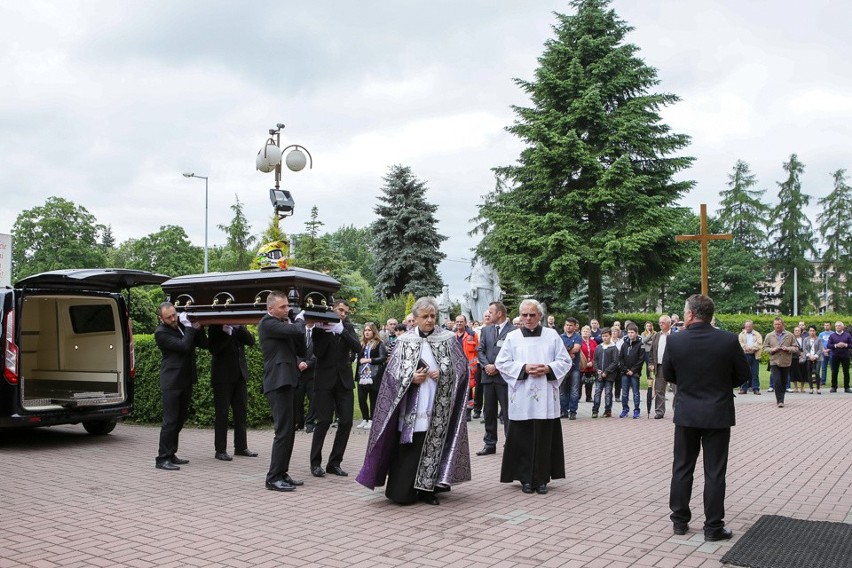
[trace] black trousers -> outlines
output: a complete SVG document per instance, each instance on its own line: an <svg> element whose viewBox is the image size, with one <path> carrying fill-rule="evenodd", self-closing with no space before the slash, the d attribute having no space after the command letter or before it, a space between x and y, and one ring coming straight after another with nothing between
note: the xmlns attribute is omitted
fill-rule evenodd
<svg viewBox="0 0 852 568"><path fill-rule="evenodd" d="M498 440L497 432L498 428L498 418L503 418L504 440L508 435L509 420L507 415L508 401L508 385L490 382L482 384L484 401L483 409L485 421L485 431L484 440L485 446L496 447ZM498 402L500 409L498 414Z"/></svg>
<svg viewBox="0 0 852 568"><path fill-rule="evenodd" d="M399 444L399 433L395 431L394 447L389 466L385 494L388 499L400 504L408 504L417 501L419 496L418 491L413 487L425 439L426 432L414 432L411 444Z"/></svg>
<svg viewBox="0 0 852 568"><path fill-rule="evenodd" d="M331 389L314 390L314 405L316 416L316 425L313 435L310 453L310 463L312 467L322 465L322 451L326 434L331 424L332 416L336 414L338 418L338 423L332 448L328 459L327 466L340 466L348 441L353 422L354 393L352 389L346 389L339 382Z"/></svg>
<svg viewBox="0 0 852 568"><path fill-rule="evenodd" d="M274 437L271 454L270 467L266 477L266 482L274 482L282 479L284 474L288 473L295 435L295 427L293 417L293 404L294 386L285 386L266 393L267 399L271 407L274 429Z"/></svg>
<svg viewBox="0 0 852 568"><path fill-rule="evenodd" d="M299 378L294 395L294 424L302 426L315 421L313 403L313 387L314 381L313 376L303 376ZM308 400L308 410L306 415L304 404L306 396Z"/></svg>
<svg viewBox="0 0 852 568"><path fill-rule="evenodd" d="M842 358L835 356L832 357L830 362L831 366L831 388L836 389L838 385L838 369L842 366L843 371L844 389L850 388L849 368L850 364L849 358Z"/></svg>
<svg viewBox="0 0 852 568"><path fill-rule="evenodd" d="M482 411L483 407L484 399L484 385L481 379L483 371L478 371L476 374L474 392L474 402L473 407L474 411Z"/></svg>
<svg viewBox="0 0 852 568"><path fill-rule="evenodd" d="M372 420L373 412L375 407L378 391L376 384L370 385L364 385L358 384L358 399L359 407L363 420Z"/></svg>
<svg viewBox="0 0 852 568"><path fill-rule="evenodd" d="M173 460L178 449L179 434L183 427L188 415L192 392L192 387L184 389L169 389L160 391L163 409L163 418L159 440L159 447L156 463Z"/></svg>
<svg viewBox="0 0 852 568"><path fill-rule="evenodd" d="M671 520L675 523L688 523L691 519L690 501L693 487L693 475L699 451L703 448L703 461L705 482L703 495L705 519L704 527L705 531L724 527L724 503L726 488L726 475L730 437L730 428L716 429L704 429L676 426L674 438L674 457L670 493Z"/></svg>
<svg viewBox="0 0 852 568"><path fill-rule="evenodd" d="M215 411L214 432L214 448L217 453L226 452L229 410L233 411L234 437L234 449L238 451L247 449L247 384L241 381L233 383L217 383L212 385Z"/></svg>

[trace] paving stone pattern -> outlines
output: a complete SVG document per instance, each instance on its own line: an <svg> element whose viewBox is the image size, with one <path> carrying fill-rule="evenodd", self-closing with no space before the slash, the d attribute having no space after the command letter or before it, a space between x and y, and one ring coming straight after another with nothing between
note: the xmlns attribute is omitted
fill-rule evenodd
<svg viewBox="0 0 852 568"><path fill-rule="evenodd" d="M772 394L739 396L728 474L727 523L736 535L731 543L704 543L702 531L701 468L697 470L691 533L674 537L668 517L668 489L672 451L673 425L670 419L590 419L591 403L581 403L577 421L562 420L568 478L552 482L549 495L523 495L518 484L498 483L502 449L494 456L472 456L473 480L441 495L441 505L398 506L354 483L366 446L367 432L354 429L343 465L351 477L311 478L308 465L310 435L298 432L290 475L306 483L294 493L276 493L263 488L272 437L271 429L249 431L249 446L262 454L257 458L235 457L233 462L215 461L212 430L184 429L178 456L192 460L177 473L153 468L159 428L122 424L106 437L88 436L79 425L0 433L0 567L288 567L526 567L579 568L664 567L717 568L726 549L764 513L805 519L852 522L852 436L849 431L852 395L838 394L788 394L786 408L777 409ZM481 449L482 424L470 422L471 452Z"/></svg>

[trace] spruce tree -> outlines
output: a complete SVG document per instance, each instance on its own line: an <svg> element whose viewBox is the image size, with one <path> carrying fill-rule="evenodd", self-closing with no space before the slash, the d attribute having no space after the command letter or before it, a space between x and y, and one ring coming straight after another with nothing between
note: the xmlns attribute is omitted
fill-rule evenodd
<svg viewBox="0 0 852 568"><path fill-rule="evenodd" d="M782 281L780 302L781 313L793 314L793 273L797 269L798 295L797 313L801 313L801 307L813 304L815 299L814 272L812 263L808 259L808 254L815 258L814 235L811 223L805 213L805 208L809 205L811 197L802 192L800 177L804 170L804 166L798 159L796 154L792 154L789 161L782 165L788 175L785 181L779 183L779 202L773 211L772 217L776 224L770 234L774 239L770 255L773 269L779 274Z"/></svg>
<svg viewBox="0 0 852 568"><path fill-rule="evenodd" d="M318 219L318 206L312 206L310 220L305 223L306 232L295 237L295 252L292 265L325 273L337 278L341 277L347 269L346 262L332 246L327 235L320 235L320 230L324 223Z"/></svg>
<svg viewBox="0 0 852 568"><path fill-rule="evenodd" d="M766 190L753 189L758 183L747 162L738 159L729 177L728 188L720 192L721 204L715 224L719 232L731 232L733 240L714 243L710 251L710 263L714 271L709 275L718 285L711 288L718 312L755 312L765 307L765 298L756 284L771 278L766 252L768 248L767 235L767 221L772 208L761 200Z"/></svg>
<svg viewBox="0 0 852 568"><path fill-rule="evenodd" d="M852 189L846 182L846 169L840 169L832 174L834 181L833 189L827 196L817 201L822 210L817 219L820 233L826 248L822 258L822 263L827 282L826 287L831 292L830 304L833 311L841 313L849 313L852 307Z"/></svg>
<svg viewBox="0 0 852 568"><path fill-rule="evenodd" d="M394 165L383 179L385 183L377 205L374 210L378 217L371 225L371 232L373 236L372 249L375 259L373 267L376 279L375 290L378 297L383 300L402 293L411 293L417 297L439 294L443 285L437 266L446 257L440 250L440 244L447 238L437 232L436 205L426 202L426 184L415 177L408 166Z"/></svg>
<svg viewBox="0 0 852 568"><path fill-rule="evenodd" d="M517 164L494 169L503 182L480 205L480 230L485 234L476 251L496 268L504 279L513 279L544 300L566 299L577 286L586 281L590 314L599 319L602 314L604 273L633 285L661 282L673 268L677 254L671 220L676 202L692 185L692 181L674 181L672 176L688 167L694 159L676 154L689 143L689 136L673 133L659 116L660 109L679 100L675 94L650 92L658 83L656 71L637 56L638 47L624 41L631 28L608 7L608 0L576 0L572 2L576 15L555 14L554 37L547 41L533 81L514 80L531 97L531 107L514 107L517 122L507 129L526 144Z"/></svg>
<svg viewBox="0 0 852 568"><path fill-rule="evenodd" d="M250 234L250 226L244 213L242 204L235 194L235 203L230 207L234 215L229 225L218 224L218 228L226 233L227 241L221 256L217 261L217 269L223 271L238 271L248 269L254 256L251 248L257 239Z"/></svg>

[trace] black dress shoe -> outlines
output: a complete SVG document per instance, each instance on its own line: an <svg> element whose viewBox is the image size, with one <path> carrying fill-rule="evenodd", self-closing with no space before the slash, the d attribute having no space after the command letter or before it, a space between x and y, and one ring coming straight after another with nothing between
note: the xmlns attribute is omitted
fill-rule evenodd
<svg viewBox="0 0 852 568"><path fill-rule="evenodd" d="M255 451L254 451L247 448L239 450L235 450L234 454L238 456L251 457L257 457L258 453Z"/></svg>
<svg viewBox="0 0 852 568"><path fill-rule="evenodd" d="M705 541L716 541L727 540L732 538L732 531L724 527L709 531L705 531Z"/></svg>
<svg viewBox="0 0 852 568"><path fill-rule="evenodd" d="M181 459L176 456L173 456L170 461L174 464L177 465L184 465L189 463L189 459Z"/></svg>
<svg viewBox="0 0 852 568"><path fill-rule="evenodd" d="M272 482L266 481L265 485L268 490L287 492L294 491L295 487L282 479Z"/></svg>
<svg viewBox="0 0 852 568"><path fill-rule="evenodd" d="M678 535L683 535L687 534L690 526L686 523L673 522L673 534Z"/></svg>
<svg viewBox="0 0 852 568"><path fill-rule="evenodd" d="M535 489L536 493L541 494L546 494L548 491L547 484L544 484L540 485Z"/></svg>
<svg viewBox="0 0 852 568"><path fill-rule="evenodd" d="M662 419L665 417L662 415L656 415L655 414L654 419Z"/></svg>
<svg viewBox="0 0 852 568"><path fill-rule="evenodd" d="M232 461L233 457L226 452L216 452L215 455L215 459L223 461Z"/></svg>
<svg viewBox="0 0 852 568"><path fill-rule="evenodd" d="M440 493L447 492L451 491L451 487L447 485L435 485L434 488L434 493Z"/></svg>
<svg viewBox="0 0 852 568"><path fill-rule="evenodd" d="M321 466L312 466L311 469L311 474L315 477L323 477L325 476L325 472Z"/></svg>
<svg viewBox="0 0 852 568"><path fill-rule="evenodd" d="M176 465L170 461L164 461L160 462L156 462L155 467L158 469L168 470L173 471L180 470L180 467Z"/></svg>
<svg viewBox="0 0 852 568"><path fill-rule="evenodd" d="M481 456L487 455L496 454L496 447L492 446L484 446L481 450L476 453L476 455Z"/></svg>
<svg viewBox="0 0 852 568"><path fill-rule="evenodd" d="M421 501L427 504L432 505L439 505L440 503L437 497L433 492L423 491L418 491L418 496Z"/></svg>
<svg viewBox="0 0 852 568"><path fill-rule="evenodd" d="M535 491L531 484L529 483L523 483L522 486L522 492L526 494L531 494Z"/></svg>
<svg viewBox="0 0 852 568"><path fill-rule="evenodd" d="M343 477L348 476L348 473L343 470L338 464L334 466L327 466L325 471L328 473Z"/></svg>
<svg viewBox="0 0 852 568"><path fill-rule="evenodd" d="M287 483L294 486L301 486L305 483L304 482L300 480L295 480L291 478L289 474L285 473L283 476L283 480Z"/></svg>
<svg viewBox="0 0 852 568"><path fill-rule="evenodd" d="M315 426L313 423L310 423L305 426L305 432L309 434L314 432Z"/></svg>

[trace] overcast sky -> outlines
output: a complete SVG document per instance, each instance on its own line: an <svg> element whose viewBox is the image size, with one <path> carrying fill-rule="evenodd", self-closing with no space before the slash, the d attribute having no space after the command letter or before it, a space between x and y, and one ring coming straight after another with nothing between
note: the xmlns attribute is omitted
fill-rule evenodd
<svg viewBox="0 0 852 568"><path fill-rule="evenodd" d="M482 196L495 186L491 168L515 162L522 146L503 129L515 120L510 106L528 103L512 78L531 79L545 40L552 36L553 11L571 13L569 2L500 0L383 0L294 2L280 1L29 1L0 3L0 232L10 232L17 215L57 194L87 208L103 224L111 225L118 241L144 236L167 224L181 224L197 246L204 242L204 181L181 177L185 170L210 177L209 241L212 247L226 241L216 225L229 223L236 193L256 234L266 228L272 212L267 196L274 177L255 171L255 157L275 123L286 123L281 144L303 144L314 156L314 169L284 174L283 186L293 192L297 212L282 225L288 233L301 232L314 204L326 229L370 224L383 177L393 163L409 166L429 187L427 198L438 205L439 231L448 237L441 273L455 299L465 291L473 240L467 236ZM777 182L784 180L782 164L794 152L805 165L802 188L817 199L831 190L830 172L852 166L849 126L852 122L851 4L816 0L810 2L719 0L616 0L611 5L635 30L627 39L640 47L640 56L659 71L659 91L676 93L683 101L662 113L673 130L693 137L684 154L696 157L695 166L681 177L697 181L694 190L680 202L695 209L705 202L714 213L736 159L748 161L771 202L777 201Z"/></svg>

